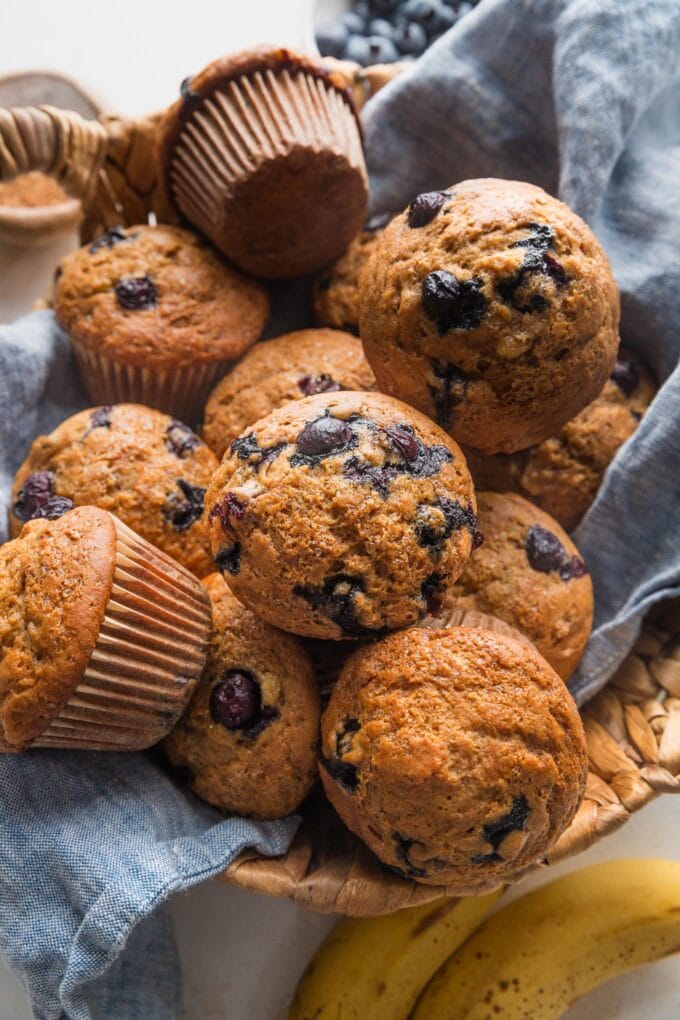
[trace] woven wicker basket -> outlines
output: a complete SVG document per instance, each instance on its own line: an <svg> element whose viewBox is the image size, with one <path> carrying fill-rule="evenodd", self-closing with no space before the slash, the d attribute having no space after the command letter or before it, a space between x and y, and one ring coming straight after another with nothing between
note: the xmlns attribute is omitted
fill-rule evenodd
<svg viewBox="0 0 680 1020"><path fill-rule="evenodd" d="M662 793L680 793L680 603L670 603L648 620L635 647L605 689L583 708L590 758L590 773L585 798L575 819L542 864L547 865L580 852L625 823L631 814ZM134 121L106 116L97 121L85 121L79 115L48 107L30 107L18 109L0 108L0 181L33 170L42 170L57 179L68 193L83 201L82 239L86 242L112 225L145 222L152 212L161 223L177 221L159 183L157 168L157 115ZM303 823L287 855L276 859L263 859L253 852L245 852L224 872L223 880L269 895L284 897L316 911L360 915L377 915L425 902L447 893L445 888L420 885L387 872L365 846L345 828L319 792L305 807ZM368 97L386 82L387 75L349 68L348 79L359 99Z"/></svg>
<svg viewBox="0 0 680 1020"><path fill-rule="evenodd" d="M42 171L57 180L68 194L82 202L81 240L86 243L112 226L145 223L152 213L160 223L176 223L179 219L168 198L159 172L158 129L162 113L133 120L115 116L103 116L96 120L87 120L76 113L49 106L6 108L0 107L0 183L31 171ZM380 66L363 69L354 64L329 60L321 62L344 76L358 109L396 75L404 65Z"/></svg>

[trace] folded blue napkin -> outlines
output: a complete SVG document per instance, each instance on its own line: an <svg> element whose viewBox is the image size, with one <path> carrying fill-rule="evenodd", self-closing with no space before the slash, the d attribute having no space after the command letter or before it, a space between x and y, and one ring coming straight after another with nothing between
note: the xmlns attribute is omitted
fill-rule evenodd
<svg viewBox="0 0 680 1020"><path fill-rule="evenodd" d="M680 5L674 0L486 0L368 105L364 118L374 209L398 209L420 191L445 187L463 178L489 175L533 181L563 198L592 225L611 259L623 300L622 333L626 343L646 360L663 386L638 430L609 469L600 496L576 533L594 579L598 625L572 689L580 701L601 687L631 645L645 610L657 600L680 593L680 278ZM222 817L175 786L149 756L36 751L0 760L0 952L20 976L40 1020L171 1020L179 1015L179 969L164 902L171 893L218 873L246 845L270 855L284 852L295 830L295 820L263 824ZM7 539L4 515L12 476L33 438L87 404L76 378L67 342L49 312L39 312L0 330L0 540ZM308 308L296 305L293 289L278 287L280 298L295 311L285 326L304 325Z"/></svg>

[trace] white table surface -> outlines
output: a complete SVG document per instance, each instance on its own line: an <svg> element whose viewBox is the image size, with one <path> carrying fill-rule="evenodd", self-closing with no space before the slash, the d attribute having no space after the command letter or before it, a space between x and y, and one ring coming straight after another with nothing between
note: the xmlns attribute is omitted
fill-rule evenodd
<svg viewBox="0 0 680 1020"><path fill-rule="evenodd" d="M226 0L220 5L204 0L173 0L161 5L125 0L108 7L82 0L0 0L0 73L44 67L68 73L90 87L109 110L134 115L165 106L175 98L180 79L222 53L261 41L302 46L309 40L309 15L313 0ZM175 898L172 904L184 980L185 1020L280 1020L308 957L333 923L332 919L305 912L285 901L271 900L211 881ZM568 1020L678 1020L680 1016L680 968L675 957L614 980L571 1009ZM571 862L523 881L514 896L566 870L608 858L634 857L680 857L680 801L667 795L637 814L626 827ZM0 247L0 323L29 310L33 300L44 292L56 260L76 239L64 238L38 253ZM29 1020L31 1015L18 980L0 962L0 1020Z"/></svg>

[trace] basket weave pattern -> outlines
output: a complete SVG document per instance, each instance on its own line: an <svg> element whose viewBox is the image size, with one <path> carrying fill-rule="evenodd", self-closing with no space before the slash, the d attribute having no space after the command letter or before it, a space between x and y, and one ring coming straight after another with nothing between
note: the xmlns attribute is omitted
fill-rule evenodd
<svg viewBox="0 0 680 1020"><path fill-rule="evenodd" d="M670 603L655 618L647 621L636 644L605 689L582 709L591 763L585 797L574 820L540 866L545 866L575 855L624 824L633 813L662 793L680 793L680 602ZM374 916L427 902L448 893L446 888L420 885L387 872L371 852L345 828L319 793L304 807L302 824L287 855L275 860L260 858L253 852L245 852L220 876L223 880L270 895L288 897L299 905L325 913Z"/></svg>

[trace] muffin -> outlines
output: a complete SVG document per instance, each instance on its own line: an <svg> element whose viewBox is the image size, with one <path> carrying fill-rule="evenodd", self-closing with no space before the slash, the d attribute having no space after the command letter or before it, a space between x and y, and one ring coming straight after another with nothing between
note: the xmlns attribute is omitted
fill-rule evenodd
<svg viewBox="0 0 680 1020"><path fill-rule="evenodd" d="M599 396L561 429L558 434L527 450L512 454L482 455L473 450L466 450L470 469L477 486L503 491L512 490L526 496L549 513L569 532L576 527L595 499L607 468L624 442L633 434L656 392L652 378L639 360L629 353L621 351L613 372Z"/></svg>
<svg viewBox="0 0 680 1020"><path fill-rule="evenodd" d="M288 402L319 393L343 390L371 390L375 384L374 376L364 357L360 342L349 334L329 329L308 329L291 333L260 344L253 348L215 388L206 404L203 434L208 444L220 458L234 439L252 424Z"/></svg>
<svg viewBox="0 0 680 1020"><path fill-rule="evenodd" d="M237 597L271 624L304 636L333 639L371 637L419 621L425 614L443 611L449 590L471 550L476 526L476 505L469 473L459 448L432 422L397 401L378 393L325 393L288 404L274 412L232 443L207 493L211 547L217 564Z"/></svg>
<svg viewBox="0 0 680 1020"><path fill-rule="evenodd" d="M359 334L359 314L358 309L359 281L363 268L376 246L382 231L391 218L390 214L376 216L367 222L363 230L353 239L345 252L319 276L315 284L313 302L315 321L320 325L344 330Z"/></svg>
<svg viewBox="0 0 680 1020"><path fill-rule="evenodd" d="M236 264L254 275L272 278L294 277L316 271L341 254L364 221L368 189L359 125L350 92L343 77L322 67L313 60L287 50L262 47L216 60L195 76L182 82L180 99L167 111L162 127L161 157L168 192L180 212Z"/></svg>
<svg viewBox="0 0 680 1020"><path fill-rule="evenodd" d="M318 778L316 762L320 711L320 699L311 663L301 641L266 624L237 601L219 574L213 574L204 580L212 602L213 631L206 669L186 713L163 743L168 759L199 797L225 811L262 819L281 818L296 810Z"/></svg>
<svg viewBox="0 0 680 1020"><path fill-rule="evenodd" d="M353 655L343 670L322 719L321 776L326 793L343 820L387 866L420 883L446 886L451 894L468 895L503 882L543 857L573 819L584 792L588 763L584 731L575 705L561 680L533 648L493 631L463 627L437 631L411 629L391 636Z"/></svg>
<svg viewBox="0 0 680 1020"><path fill-rule="evenodd" d="M614 366L618 340L619 297L605 254L587 226L563 204L531 184L491 179L465 181L447 190L422 194L386 227L364 269L360 287L360 331L365 351L381 390L401 398L438 421L457 441L486 453L511 452L538 443L555 433L599 394Z"/></svg>
<svg viewBox="0 0 680 1020"><path fill-rule="evenodd" d="M477 491L478 527L484 541L471 554L453 588L454 604L457 609L472 610L496 616L528 637L542 656L565 682L571 676L581 659L591 631L593 614L593 590L587 569L575 545L555 520L519 495Z"/></svg>
<svg viewBox="0 0 680 1020"><path fill-rule="evenodd" d="M81 506L54 520L36 519L26 524L18 538L0 547L0 753L15 753L30 747L58 747L110 750L134 750L148 747L164 737L186 706L204 667L210 633L210 609L206 592L194 577L103 509Z"/></svg>
<svg viewBox="0 0 680 1020"><path fill-rule="evenodd" d="M269 312L269 299L263 286L230 268L192 233L174 226L140 226L112 229L98 239L64 258L58 267L54 301L56 318L69 335L83 381L92 403L140 402L164 411L192 424L199 421L209 392L228 366L260 337Z"/></svg>
<svg viewBox="0 0 680 1020"><path fill-rule="evenodd" d="M11 533L17 536L24 522L34 517L57 516L55 501L63 500L63 510L75 505L94 505L116 514L129 527L200 577L213 570L204 511L204 494L219 463L209 448L184 424L156 410L132 403L85 410L65 420L50 435L37 437L14 480L10 518Z"/></svg>

